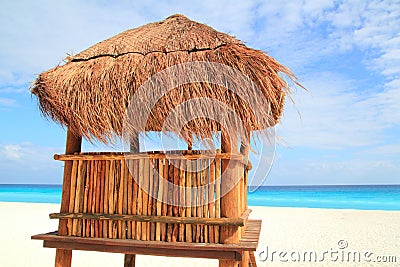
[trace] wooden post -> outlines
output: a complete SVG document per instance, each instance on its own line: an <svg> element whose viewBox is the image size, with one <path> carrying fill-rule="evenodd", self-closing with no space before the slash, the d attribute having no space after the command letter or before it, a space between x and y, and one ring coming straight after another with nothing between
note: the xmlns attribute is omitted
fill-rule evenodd
<svg viewBox="0 0 400 267"><path fill-rule="evenodd" d="M130 139L130 152L133 153L139 153L139 134L137 133L135 134L131 134ZM124 267L134 267L135 265L135 254L125 254L124 261ZM133 194L137 194L137 192L133 192ZM129 195L129 199L131 196L132 195ZM132 172L132 168L130 171ZM134 239L133 235L132 238Z"/></svg>
<svg viewBox="0 0 400 267"><path fill-rule="evenodd" d="M188 146L188 150L192 150L193 146L193 137L194 136L190 135L187 141Z"/></svg>
<svg viewBox="0 0 400 267"><path fill-rule="evenodd" d="M134 267L135 265L135 254L125 254L124 263L124 267L132 267L130 266Z"/></svg>
<svg viewBox="0 0 400 267"><path fill-rule="evenodd" d="M215 200L215 217L220 219L221 215L220 209L221 207L220 201L221 197L221 161L222 160L218 159L216 160L215 175L216 175L215 180L215 195L216 193ZM219 234L220 229L219 225L214 227L215 241L216 243L220 243L220 239ZM221 153L221 149L218 149L216 154Z"/></svg>
<svg viewBox="0 0 400 267"><path fill-rule="evenodd" d="M244 159L244 171L243 175L244 189L244 194L243 198L244 210L247 210L248 208L248 201L247 196L248 188L248 183L247 179L248 167L250 165L249 158L250 140L250 136L248 135L247 141L243 140L242 141L240 149L240 153L243 155Z"/></svg>
<svg viewBox="0 0 400 267"><path fill-rule="evenodd" d="M136 134L131 134L130 137L130 152L133 153L139 153L140 149L139 142L139 133L134 133Z"/></svg>
<svg viewBox="0 0 400 267"><path fill-rule="evenodd" d="M242 204L242 212L243 212L248 209L247 194L247 189L248 191L247 184L247 167L249 159L250 137L248 134L247 139L248 140L243 140L241 141L240 152L243 156L244 158L244 164L241 175L242 175L241 186L242 186L241 190L242 190L241 195L242 199L240 200ZM242 254L242 258L241 265L245 267L249 266L249 262L250 258L249 253L248 251L244 251ZM241 234L243 235L246 228L246 226L245 225L242 229Z"/></svg>
<svg viewBox="0 0 400 267"><path fill-rule="evenodd" d="M237 218L241 216L239 213L240 209L239 197L240 193L239 183L237 183L237 168L235 163L229 162L229 160L222 160L222 174L221 191L222 195L221 200L221 217L233 218ZM220 232L220 242L226 244L231 244L238 243L240 238L240 232L238 227L232 227L222 226ZM238 153L238 141L236 136L230 136L227 132L223 130L221 136L221 149L223 153ZM232 260L219 260L219 267L234 267L239 266L239 262Z"/></svg>
<svg viewBox="0 0 400 267"><path fill-rule="evenodd" d="M70 191L71 183L72 161L66 161L64 164L64 171L62 191L62 198L60 212L68 212L69 207ZM73 154L76 152L80 152L81 150L82 137L77 135L73 133L70 127L68 127L67 133L65 154ZM72 256L72 250L56 249L55 266L58 267L67 267L71 266ZM67 235L67 220L60 220L58 230L58 235Z"/></svg>

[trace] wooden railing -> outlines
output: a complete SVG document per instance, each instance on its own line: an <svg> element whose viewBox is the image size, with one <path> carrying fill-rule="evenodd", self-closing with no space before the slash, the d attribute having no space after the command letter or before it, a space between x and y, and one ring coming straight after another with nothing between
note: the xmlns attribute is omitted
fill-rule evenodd
<svg viewBox="0 0 400 267"><path fill-rule="evenodd" d="M213 155L191 151L179 151L179 153L165 154L161 152L128 154L122 153L82 153L71 155L54 155L55 160L72 161L71 183L68 212L50 214L50 218L68 220L66 233L70 236L130 239L141 240L219 243L220 227L225 226L242 227L246 224L249 212L247 208L247 169L241 154L218 153ZM232 162L237 174L237 180L240 187L240 218L221 218L221 173L223 160Z"/></svg>

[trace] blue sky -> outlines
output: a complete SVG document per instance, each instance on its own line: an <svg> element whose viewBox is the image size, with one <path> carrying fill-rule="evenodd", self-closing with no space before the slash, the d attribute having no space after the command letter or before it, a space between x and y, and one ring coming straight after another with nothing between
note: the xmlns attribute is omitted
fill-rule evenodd
<svg viewBox="0 0 400 267"><path fill-rule="evenodd" d="M400 1L307 1L225 1L205 0L196 2L190 1L117 1L60 1L38 0L34 1L1 1L0 6L0 120L0 183L61 183L62 164L51 159L54 153L63 153L66 132L59 126L41 117L38 108L36 98L29 93L29 85L39 73L62 63L67 54L77 53L94 44L127 29L163 19L172 14L181 13L193 19L235 36L251 47L265 51L292 70L309 91L297 90L293 96L296 104L287 103L282 123L275 129L280 137L272 169L264 184L271 185L311 184L363 184L400 183ZM101 150L86 143L84 150Z"/></svg>

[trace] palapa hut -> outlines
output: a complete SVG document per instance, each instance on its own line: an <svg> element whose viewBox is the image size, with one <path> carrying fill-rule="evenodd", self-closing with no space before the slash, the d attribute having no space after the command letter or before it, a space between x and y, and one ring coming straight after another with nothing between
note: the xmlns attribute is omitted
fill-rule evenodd
<svg viewBox="0 0 400 267"><path fill-rule="evenodd" d="M65 155L55 155L55 159L65 161L61 211L50 215L54 219L60 219L58 232L33 236L44 241L44 246L56 248L56 266L70 266L73 249L125 253L125 266L134 266L135 254L215 258L220 260L220 266L255 265L253 252L257 246L261 222L248 220L247 194L248 150L252 131L269 129L279 121L289 87L282 75L295 82L295 77L288 69L261 51L249 48L233 37L179 15L173 15L163 21L149 24L126 31L99 43L76 55L67 57L66 63L40 74L30 90L37 96L42 113L68 129ZM188 149L183 151L159 152L139 152L139 135L149 131L177 134L188 143ZM100 142L113 145L120 137L131 145L129 153L81 153L82 136L92 142ZM221 149L205 151L192 151L192 141L195 137L212 144L216 133L221 133Z"/></svg>

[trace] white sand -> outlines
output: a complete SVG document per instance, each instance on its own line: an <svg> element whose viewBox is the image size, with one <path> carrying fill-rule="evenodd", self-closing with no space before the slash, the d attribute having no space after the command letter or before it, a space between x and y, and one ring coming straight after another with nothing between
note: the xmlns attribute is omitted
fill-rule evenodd
<svg viewBox="0 0 400 267"><path fill-rule="evenodd" d="M258 266L400 266L400 212L320 209L292 208L275 208L253 207L252 218L259 218L263 220L263 226L258 250L255 255L258 260ZM1 216L0 229L1 250L0 267L47 266L53 266L54 262L55 249L42 248L42 241L31 240L29 236L56 230L58 221L48 219L48 214L59 210L59 205L48 204L0 203L0 212ZM317 263L303 262L292 262L291 254L296 258L297 253L315 252L321 260L324 251L333 252L337 251L342 252L363 252L372 252L370 259L375 260L375 256L397 256L397 263L370 263L363 261L359 263L346 263L341 261L335 262L330 261L330 254L325 254L325 260ZM88 267L93 266L123 266L123 255L107 253L74 251L72 267L83 266ZM217 260L170 258L138 255L136 266L203 266L218 266ZM264 263L260 260L260 253L268 247L269 258ZM338 240L344 240L349 244L347 248L340 250L338 246ZM283 260L288 260L288 262L281 262L278 254L287 251L287 255L281 254ZM271 257L273 251L277 251L272 262ZM266 254L261 255L264 259ZM332 254L334 259L336 254Z"/></svg>

